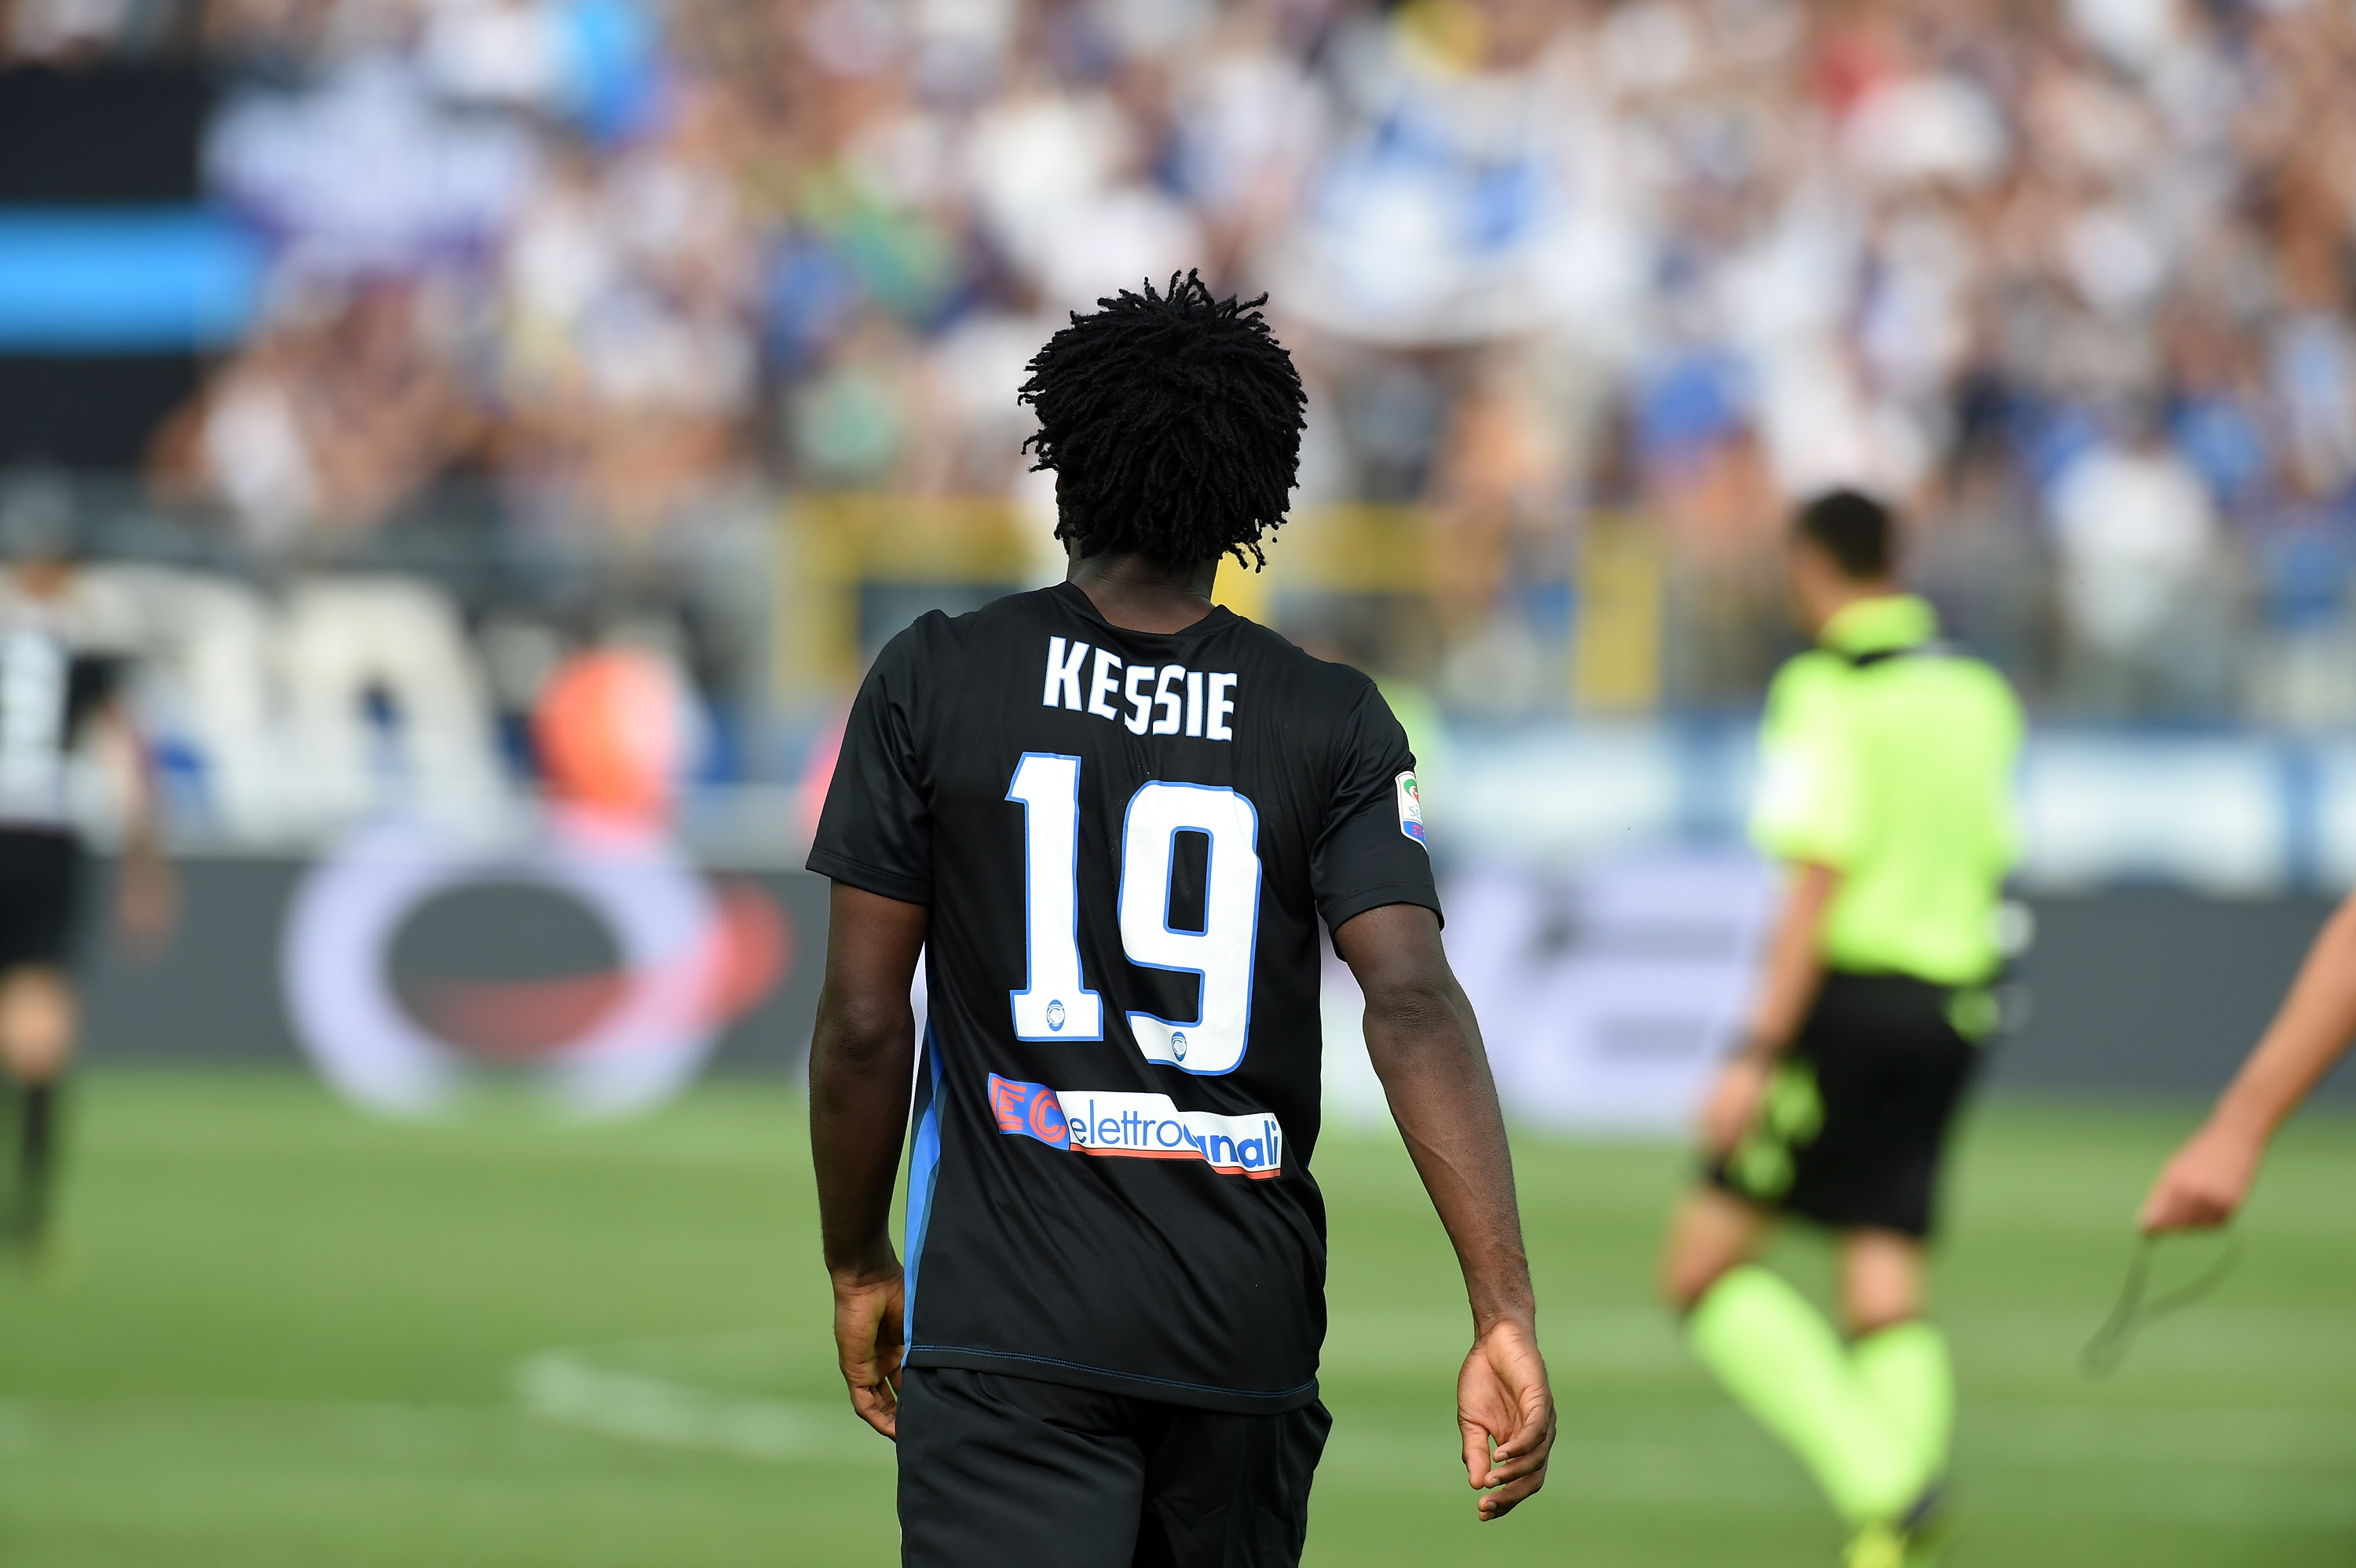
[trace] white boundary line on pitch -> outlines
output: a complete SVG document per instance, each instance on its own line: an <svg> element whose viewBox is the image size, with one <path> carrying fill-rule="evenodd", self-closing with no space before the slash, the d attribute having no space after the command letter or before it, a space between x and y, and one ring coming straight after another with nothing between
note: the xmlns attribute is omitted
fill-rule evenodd
<svg viewBox="0 0 2356 1568"><path fill-rule="evenodd" d="M644 1372L616 1371L593 1365L579 1349L555 1349L534 1355L518 1368L513 1382L524 1409L543 1420L659 1445L734 1455L752 1459L889 1464L894 1450L841 1405L727 1393Z"/></svg>

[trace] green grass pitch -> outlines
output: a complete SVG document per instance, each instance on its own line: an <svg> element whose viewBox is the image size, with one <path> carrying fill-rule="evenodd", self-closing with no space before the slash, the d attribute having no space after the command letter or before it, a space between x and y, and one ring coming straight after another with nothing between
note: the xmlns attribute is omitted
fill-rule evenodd
<svg viewBox="0 0 2356 1568"><path fill-rule="evenodd" d="M758 1084L710 1085L665 1115L625 1127L561 1130L496 1114L434 1129L370 1124L294 1073L103 1072L78 1084L65 1268L51 1279L0 1275L0 1561L13 1568L880 1564L896 1561L888 1449L843 1412L831 1364L798 1100ZM2073 1357L2108 1307L2129 1250L2125 1217L2188 1114L2000 1105L1977 1115L1962 1151L1937 1290L1964 1378L1955 1565L2278 1568L2356 1563L2356 1119L2310 1115L2286 1136L2247 1224L2247 1261L2211 1301L2149 1329L2112 1382L2083 1381ZM1447 1564L1829 1565L1838 1539L1802 1473L1693 1371L1645 1292L1649 1254L1682 1157L1665 1147L1521 1140L1518 1168L1564 1427L1548 1491L1502 1524L1476 1526L1452 1450L1451 1375L1466 1333L1451 1259L1396 1139L1332 1138L1317 1160L1333 1210L1333 1328L1324 1375L1337 1430L1318 1483L1309 1562L1328 1568ZM1796 1241L1783 1256L1801 1278L1821 1280L1822 1253Z"/></svg>

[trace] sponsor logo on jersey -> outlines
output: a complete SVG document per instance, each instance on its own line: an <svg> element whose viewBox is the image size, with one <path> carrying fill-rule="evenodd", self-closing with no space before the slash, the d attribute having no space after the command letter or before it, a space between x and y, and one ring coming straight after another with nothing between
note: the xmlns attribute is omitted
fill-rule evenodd
<svg viewBox="0 0 2356 1568"><path fill-rule="evenodd" d="M988 1083L992 1115L1001 1134L1030 1137L1060 1149L1103 1157L1200 1160L1224 1174L1266 1179L1280 1173L1284 1136L1276 1117L1263 1113L1234 1116L1177 1109L1167 1095L1128 1092L1056 1091L1044 1084L1008 1080L992 1072Z"/></svg>
<svg viewBox="0 0 2356 1568"><path fill-rule="evenodd" d="M1420 844L1426 842L1418 780L1412 772L1403 772L1397 775L1395 782L1399 823L1402 833Z"/></svg>
<svg viewBox="0 0 2356 1568"><path fill-rule="evenodd" d="M992 1114L1001 1133L1013 1136L1027 1136L1061 1149L1073 1147L1067 1121L1062 1111L1057 1094L1043 1085L1004 1079L992 1072L988 1084Z"/></svg>

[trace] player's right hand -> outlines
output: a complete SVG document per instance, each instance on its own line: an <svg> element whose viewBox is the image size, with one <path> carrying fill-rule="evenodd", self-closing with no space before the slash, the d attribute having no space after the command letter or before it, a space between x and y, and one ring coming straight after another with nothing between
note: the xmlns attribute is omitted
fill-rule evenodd
<svg viewBox="0 0 2356 1568"><path fill-rule="evenodd" d="M1503 1318L1482 1333L1461 1369L1459 1391L1459 1419L1468 1480L1481 1495L1477 1512L1483 1522L1498 1519L1542 1488L1557 1432L1555 1404L1531 1324L1518 1318Z"/></svg>
<svg viewBox="0 0 2356 1568"><path fill-rule="evenodd" d="M855 1412L879 1433L896 1441L896 1413L905 1350L903 1326L905 1289L903 1267L886 1244L881 1258L865 1268L831 1270L834 1301L834 1328L840 1366Z"/></svg>
<svg viewBox="0 0 2356 1568"><path fill-rule="evenodd" d="M2263 1137L2212 1120L2181 1147L2162 1171L2147 1198L2137 1221L2144 1234L2154 1236L2178 1231L2212 1229L2227 1223L2244 1204L2265 1147Z"/></svg>
<svg viewBox="0 0 2356 1568"><path fill-rule="evenodd" d="M170 941L177 909L177 885L167 862L154 855L132 855L124 857L120 878L116 913L118 929L130 950L144 960L159 955Z"/></svg>
<svg viewBox="0 0 2356 1568"><path fill-rule="evenodd" d="M1703 1106L1697 1129L1704 1151L1715 1160L1729 1157L1750 1128L1765 1093L1771 1072L1766 1060L1748 1051L1727 1061Z"/></svg>

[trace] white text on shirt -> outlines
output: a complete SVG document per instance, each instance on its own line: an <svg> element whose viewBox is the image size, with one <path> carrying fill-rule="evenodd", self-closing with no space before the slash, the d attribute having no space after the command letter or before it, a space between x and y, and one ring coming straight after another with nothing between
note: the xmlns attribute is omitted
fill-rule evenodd
<svg viewBox="0 0 2356 1568"><path fill-rule="evenodd" d="M1118 655L1083 641L1055 636L1049 638L1042 706L1086 712L1124 724L1133 734L1183 735L1215 741L1231 741L1237 674L1196 671L1177 664L1126 664Z"/></svg>

